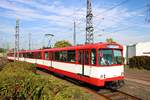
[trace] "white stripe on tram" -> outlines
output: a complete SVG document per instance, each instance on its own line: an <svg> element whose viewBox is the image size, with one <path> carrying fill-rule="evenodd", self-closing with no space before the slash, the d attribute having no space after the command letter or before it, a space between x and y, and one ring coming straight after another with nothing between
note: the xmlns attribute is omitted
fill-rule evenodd
<svg viewBox="0 0 150 100"><path fill-rule="evenodd" d="M103 67L89 66L84 65L84 75L85 75L95 78L100 78L101 75L105 75L105 78L110 78L114 77L121 76L121 75L124 71L124 69L123 65L119 66L112 66L114 67L107 66ZM19 61L25 61L30 63L34 63L44 65L50 67L52 63L52 67L58 69L74 73L80 73L81 75L82 71L82 65L77 64L65 63L58 62L54 61L53 60L51 64L51 61L38 59L23 58L19 58ZM13 57L9 57L7 58L12 60L15 58Z"/></svg>

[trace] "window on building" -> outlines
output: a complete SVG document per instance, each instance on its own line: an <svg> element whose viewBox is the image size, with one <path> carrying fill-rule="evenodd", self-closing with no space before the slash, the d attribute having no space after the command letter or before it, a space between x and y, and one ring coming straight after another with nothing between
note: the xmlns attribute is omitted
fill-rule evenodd
<svg viewBox="0 0 150 100"><path fill-rule="evenodd" d="M76 58L75 55L75 50L69 50L67 55L68 59L68 62L75 62L76 61L75 58Z"/></svg>

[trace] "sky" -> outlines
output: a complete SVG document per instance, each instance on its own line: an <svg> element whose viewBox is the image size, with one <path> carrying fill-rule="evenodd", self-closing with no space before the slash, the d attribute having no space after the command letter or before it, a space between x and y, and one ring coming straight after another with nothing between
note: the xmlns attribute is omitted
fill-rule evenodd
<svg viewBox="0 0 150 100"><path fill-rule="evenodd" d="M28 49L29 39L29 33L31 33L31 48L34 49L41 48L43 45L47 47L48 41L48 37L45 36L45 34L53 34L54 36L51 41L52 46L56 41L62 40L66 40L73 43L73 26L74 20L76 23L76 37L77 35L76 44L82 44L85 42L86 12L86 0L0 0L0 47L5 47L14 48L14 39L16 19L19 19L20 29L19 27L20 39L20 48ZM92 0L93 23L94 29L94 41L95 43L104 41L108 38L113 38L117 42L124 45L132 44L140 42L145 42L150 41L150 24L144 20L149 17L147 17L147 8L148 10L147 4L150 4L150 0Z"/></svg>

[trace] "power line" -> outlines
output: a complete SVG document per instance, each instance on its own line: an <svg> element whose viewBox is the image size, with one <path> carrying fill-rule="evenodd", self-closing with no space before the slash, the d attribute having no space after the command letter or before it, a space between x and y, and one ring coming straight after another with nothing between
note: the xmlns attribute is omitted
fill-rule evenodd
<svg viewBox="0 0 150 100"><path fill-rule="evenodd" d="M130 0L125 0L116 5L102 12L100 13L102 13L112 10L117 7L124 4ZM79 24L83 21L78 22L80 23L76 23ZM103 18L102 18L103 20L105 19ZM96 17L95 15L94 17Z"/></svg>
<svg viewBox="0 0 150 100"><path fill-rule="evenodd" d="M114 31L109 32L108 34L114 33L126 30L133 28L131 29L136 28L138 27L136 27L135 26L135 25L133 26L134 25L123 28L118 29ZM136 24L136 25L137 26L141 24Z"/></svg>
<svg viewBox="0 0 150 100"><path fill-rule="evenodd" d="M97 17L97 16L110 11L124 4L128 2L130 0L125 0L121 2L116 5L111 7L112 8L109 8L104 11L100 13L93 17ZM95 26L99 26L101 24L99 23ZM101 18L103 20L106 18L103 18L105 17Z"/></svg>
<svg viewBox="0 0 150 100"><path fill-rule="evenodd" d="M105 11L101 12L98 14L93 17L95 17L102 14L110 11L113 10L113 9L118 7L128 2L130 0L125 0L121 2L116 5L111 7L111 8L106 9Z"/></svg>
<svg viewBox="0 0 150 100"><path fill-rule="evenodd" d="M136 17L131 16L134 17L129 19L129 18L124 19L124 21L128 21L129 23L129 20L131 24L131 20L131 19L135 19ZM134 12L142 9L145 8L145 6L144 6L140 7L135 9L137 10L131 11ZM111 26L107 27L104 29L100 29L96 31L105 30L113 27ZM140 13L137 13L133 16L140 14L141 12L141 10ZM113 20L112 20L110 21L117 22ZM142 10L142 12L143 13L145 11ZM135 23L132 22L134 25ZM115 18L116 17L112 18L115 19ZM123 24L118 24L121 25ZM99 26L98 24L97 26Z"/></svg>
<svg viewBox="0 0 150 100"><path fill-rule="evenodd" d="M133 26L134 25L123 28L118 29L114 31L107 33L109 34L118 32L130 29L130 28L134 29L132 28L138 28L136 27L135 27L135 25ZM141 25L140 24L136 24L136 25L137 26Z"/></svg>
<svg viewBox="0 0 150 100"><path fill-rule="evenodd" d="M108 12L114 9L114 8L118 8L117 7L122 5L128 2L130 0L125 0L112 7L107 9L99 14L98 15L102 14L103 13ZM144 5L143 7L137 8L135 9L141 9L145 7ZM83 21L78 22L80 23L76 23L79 24ZM96 17L97 17L97 15L93 16ZM103 21L105 18L102 18ZM100 26L98 25L100 24L96 25L96 26ZM113 17L112 15L111 17ZM78 10L79 10L79 9L78 8ZM80 8L80 10L81 10L81 9ZM82 18L82 20L83 20L83 19Z"/></svg>
<svg viewBox="0 0 150 100"><path fill-rule="evenodd" d="M113 33L120 32L121 31L129 29L135 27L135 26L129 26L124 28L123 28L110 32ZM137 28L138 27L136 27L136 28Z"/></svg>

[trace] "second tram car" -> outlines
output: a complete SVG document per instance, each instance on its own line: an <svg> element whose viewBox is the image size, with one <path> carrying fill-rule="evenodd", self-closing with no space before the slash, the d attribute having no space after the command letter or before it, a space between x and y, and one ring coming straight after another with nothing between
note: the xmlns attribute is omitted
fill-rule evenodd
<svg viewBox="0 0 150 100"><path fill-rule="evenodd" d="M37 64L37 67L46 69L59 74L84 82L97 86L108 86L109 88L116 89L122 86L123 85L124 75L123 55L123 47L120 45L116 43L98 43L94 44L90 44L75 46L60 48L43 49L39 50L31 50L19 51L19 59L15 59L19 61L24 61ZM13 53L9 53L7 57L10 60L15 60L14 55Z"/></svg>

